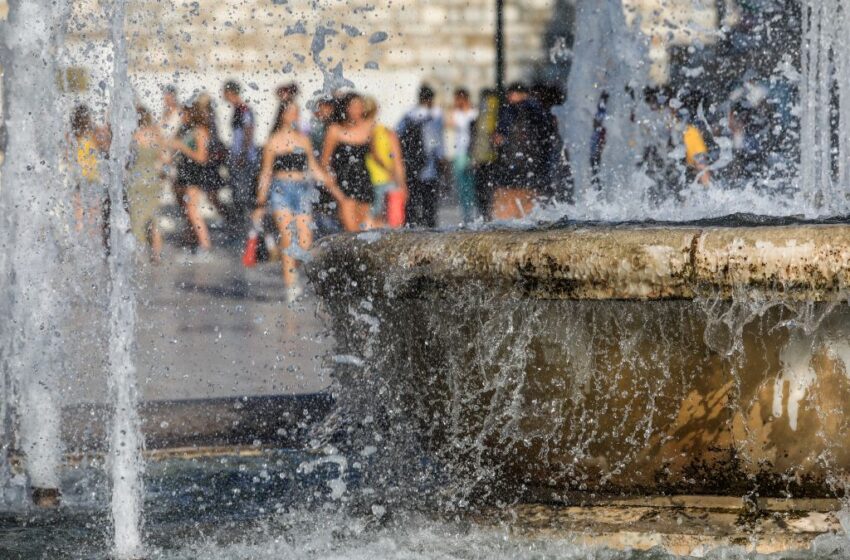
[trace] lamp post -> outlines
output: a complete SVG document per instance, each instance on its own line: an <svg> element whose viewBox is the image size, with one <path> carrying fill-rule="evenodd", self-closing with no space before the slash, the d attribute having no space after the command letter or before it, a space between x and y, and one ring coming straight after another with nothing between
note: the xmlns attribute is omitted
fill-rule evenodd
<svg viewBox="0 0 850 560"><path fill-rule="evenodd" d="M504 48L504 0L496 0L496 28L495 33L496 69L496 84L498 93L501 99L504 92L505 69Z"/></svg>

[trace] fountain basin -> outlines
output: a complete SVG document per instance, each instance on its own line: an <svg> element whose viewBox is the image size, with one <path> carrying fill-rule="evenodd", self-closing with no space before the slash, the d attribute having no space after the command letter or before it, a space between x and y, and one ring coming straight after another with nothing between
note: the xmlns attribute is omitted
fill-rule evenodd
<svg viewBox="0 0 850 560"><path fill-rule="evenodd" d="M543 231L365 234L335 237L320 243L310 273L331 314L338 353L349 357L339 374L342 402L359 392L382 395L391 422L420 434L430 452L461 480L483 487L487 495L567 501L573 493L751 495L757 497L831 497L841 492L850 463L850 379L845 361L850 362L850 313L843 297L850 273L850 228L836 224L772 227L577 227Z"/></svg>

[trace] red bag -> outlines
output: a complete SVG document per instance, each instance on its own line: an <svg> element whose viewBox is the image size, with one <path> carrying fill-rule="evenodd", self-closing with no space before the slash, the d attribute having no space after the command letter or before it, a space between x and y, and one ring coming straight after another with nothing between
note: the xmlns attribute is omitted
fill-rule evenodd
<svg viewBox="0 0 850 560"><path fill-rule="evenodd" d="M242 257L242 264L247 268L251 268L257 265L258 233L254 230L252 230L249 235Z"/></svg>
<svg viewBox="0 0 850 560"><path fill-rule="evenodd" d="M387 205L386 209L387 215L387 223L390 228L401 228L405 223L405 216L407 197L405 192L400 190L396 190L387 193Z"/></svg>

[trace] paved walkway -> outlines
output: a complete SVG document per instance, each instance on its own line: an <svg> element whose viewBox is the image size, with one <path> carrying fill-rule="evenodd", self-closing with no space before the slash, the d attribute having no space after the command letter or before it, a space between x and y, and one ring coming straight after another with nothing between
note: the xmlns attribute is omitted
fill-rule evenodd
<svg viewBox="0 0 850 560"><path fill-rule="evenodd" d="M242 267L236 249L218 249L208 263L200 263L173 247L168 247L159 266L140 266L137 276L138 317L136 367L143 400L163 400L312 393L323 389L330 383L322 368L322 357L332 345L317 314L317 301L309 293L295 305L287 305L278 263L264 263L249 271ZM86 338L93 341L90 352L70 355L63 380L65 403L103 401L106 393L103 346L107 334L88 333ZM81 305L70 323L86 330L94 322L89 318L102 312L92 312L92 306Z"/></svg>
<svg viewBox="0 0 850 560"><path fill-rule="evenodd" d="M243 396L292 395L312 393L325 389L331 381L322 366L324 357L332 348L332 340L326 336L318 301L307 288L305 297L295 305L287 305L278 263L261 263L250 271L241 265L240 253L246 233L212 230L216 250L209 262L199 262L177 246L182 219L176 206L163 209L176 226L159 265L140 264L136 269L137 331L135 362L142 399L148 401L198 399ZM99 256L102 248L96 235L85 246L74 249L80 254L70 259L67 275L79 275L79 261L92 261L87 279L71 283L80 285L65 331L76 339L69 345L59 382L63 406L107 400L106 357L107 325L105 303L108 299L105 264ZM459 223L458 208L444 205L440 213L440 223L447 225Z"/></svg>

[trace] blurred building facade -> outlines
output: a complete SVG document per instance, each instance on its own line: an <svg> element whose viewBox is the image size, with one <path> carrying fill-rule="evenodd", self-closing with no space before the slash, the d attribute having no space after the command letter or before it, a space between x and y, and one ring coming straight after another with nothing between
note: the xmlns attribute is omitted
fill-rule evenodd
<svg viewBox="0 0 850 560"><path fill-rule="evenodd" d="M248 100L258 103L269 98L277 84L297 80L307 96L345 84L378 96L387 119L392 121L412 102L419 82L428 81L443 93L444 101L453 87L463 85L475 91L494 85L495 0L129 0L127 32L131 57L131 70L142 100L155 104L162 83L175 83L184 97L202 89L215 91L224 79L236 77L246 82ZM505 0L506 79L528 79L540 75L562 80L569 68L575 0ZM654 81L663 82L669 78L669 53L672 48L693 43L710 44L716 39L721 18L735 17L735 0L622 0L628 21L638 26L648 39ZM71 0L73 7L69 27L68 66L95 67L107 58L105 0ZM85 83L90 88L102 80L95 68ZM261 121L272 116L261 111Z"/></svg>

